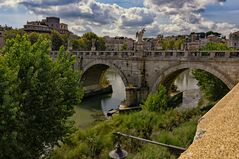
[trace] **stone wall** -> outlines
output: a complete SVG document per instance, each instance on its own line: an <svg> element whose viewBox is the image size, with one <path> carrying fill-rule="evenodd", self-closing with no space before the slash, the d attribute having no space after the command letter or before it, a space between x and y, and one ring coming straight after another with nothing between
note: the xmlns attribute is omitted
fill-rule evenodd
<svg viewBox="0 0 239 159"><path fill-rule="evenodd" d="M194 141L190 146L179 158L180 159L239 159L239 125L238 127L239 119L239 83L222 99L207 113L200 119L198 124L197 131Z"/></svg>

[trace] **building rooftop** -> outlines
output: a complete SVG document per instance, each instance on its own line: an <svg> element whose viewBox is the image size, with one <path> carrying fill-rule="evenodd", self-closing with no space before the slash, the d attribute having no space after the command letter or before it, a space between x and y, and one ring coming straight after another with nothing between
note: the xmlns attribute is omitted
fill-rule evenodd
<svg viewBox="0 0 239 159"><path fill-rule="evenodd" d="M239 31L235 32L230 34L231 35L235 35L239 36Z"/></svg>
<svg viewBox="0 0 239 159"><path fill-rule="evenodd" d="M50 33L52 29L53 30L54 29L58 31L63 34L72 34L68 29L68 25L64 23L60 23L60 18L56 17L46 17L46 19L42 19L41 21L31 21L26 23L28 24L24 25L24 30L26 31L33 32L31 31L38 32L46 32Z"/></svg>

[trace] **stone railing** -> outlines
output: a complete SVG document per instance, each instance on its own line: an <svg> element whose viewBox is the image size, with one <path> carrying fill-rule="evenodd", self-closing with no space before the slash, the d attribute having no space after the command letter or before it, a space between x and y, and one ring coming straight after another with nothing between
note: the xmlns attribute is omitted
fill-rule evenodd
<svg viewBox="0 0 239 159"><path fill-rule="evenodd" d="M178 59L178 60L182 59L187 60L191 60L196 59L194 60L201 59L235 59L239 60L239 51L189 51L182 51L169 50L165 51L147 51L143 52L143 55L139 56L140 52L130 51L71 51L72 54L79 58L124 58L132 58L143 57L149 59L160 59L158 60L166 59L170 60L171 59ZM57 53L58 52L52 51L51 54L52 57L56 57Z"/></svg>
<svg viewBox="0 0 239 159"><path fill-rule="evenodd" d="M164 58L168 58L173 57L174 59L177 58L239 58L239 51L189 51L171 51L167 50L169 51L149 51L145 52L145 57L155 57L155 58L159 57Z"/></svg>
<svg viewBox="0 0 239 159"><path fill-rule="evenodd" d="M193 142L189 147L179 158L180 159L239 159L239 125L238 127L239 119L239 109L238 104L239 106L239 84L238 84L224 97L209 111L200 119L197 128L197 132Z"/></svg>
<svg viewBox="0 0 239 159"><path fill-rule="evenodd" d="M107 58L111 57L120 58L135 57L135 52L133 51L71 51L71 54L77 56L75 57L92 58ZM52 57L56 57L56 56L58 52L56 51L51 51L51 55Z"/></svg>

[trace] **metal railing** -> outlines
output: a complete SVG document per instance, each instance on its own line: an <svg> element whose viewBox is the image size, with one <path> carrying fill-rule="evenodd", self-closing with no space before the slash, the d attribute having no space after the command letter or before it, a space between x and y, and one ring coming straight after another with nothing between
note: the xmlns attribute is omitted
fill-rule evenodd
<svg viewBox="0 0 239 159"><path fill-rule="evenodd" d="M152 144L157 145L168 148L169 149L178 154L184 153L183 152L187 149L182 147L181 147L167 144L158 142L156 141L154 141L142 138L130 135L119 132L116 132L112 134L125 137L130 138L144 142Z"/></svg>

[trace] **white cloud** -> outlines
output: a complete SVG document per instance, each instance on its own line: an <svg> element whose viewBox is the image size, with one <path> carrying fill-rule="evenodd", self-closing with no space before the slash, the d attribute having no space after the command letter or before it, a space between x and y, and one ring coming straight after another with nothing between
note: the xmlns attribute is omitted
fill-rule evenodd
<svg viewBox="0 0 239 159"><path fill-rule="evenodd" d="M144 3L146 8L152 8L157 12L169 16L170 23L166 25L164 24L158 27L160 28L162 33L166 33L171 34L169 33L180 34L186 34L190 32L208 31L212 30L224 33L222 34L227 34L231 32L232 30L236 28L236 25L231 24L227 23L218 23L205 19L201 14L208 5L217 4L221 4L226 1L224 0L145 0Z"/></svg>
<svg viewBox="0 0 239 159"><path fill-rule="evenodd" d="M3 7L13 7L17 6L20 1L21 3L21 0L0 0L0 8Z"/></svg>
<svg viewBox="0 0 239 159"><path fill-rule="evenodd" d="M236 25L227 23L217 23L211 20L205 19L202 14L208 5L218 4L222 5L225 0L144 0L144 7L123 8L116 4L107 4L98 2L95 0L51 0L53 1L45 0L0 0L0 6L10 6L12 7L17 5L17 3L26 7L28 11L38 16L59 16L64 22L68 23L73 32L81 34L88 31L93 31L100 35L105 35L109 34L112 36L127 36L134 37L136 31L145 27L147 36L157 36L157 34L164 34L168 35L177 34L187 34L191 32L214 30L226 34L230 33L234 29L236 29Z"/></svg>

